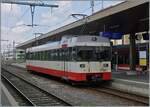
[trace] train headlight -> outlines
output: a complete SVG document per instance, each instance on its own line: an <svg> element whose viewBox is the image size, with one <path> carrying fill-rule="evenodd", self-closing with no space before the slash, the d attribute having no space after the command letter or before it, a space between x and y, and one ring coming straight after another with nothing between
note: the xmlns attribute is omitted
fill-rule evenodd
<svg viewBox="0 0 150 107"><path fill-rule="evenodd" d="M103 64L103 67L108 67L110 65L108 64Z"/></svg>
<svg viewBox="0 0 150 107"><path fill-rule="evenodd" d="M85 68L85 64L80 64L80 68Z"/></svg>

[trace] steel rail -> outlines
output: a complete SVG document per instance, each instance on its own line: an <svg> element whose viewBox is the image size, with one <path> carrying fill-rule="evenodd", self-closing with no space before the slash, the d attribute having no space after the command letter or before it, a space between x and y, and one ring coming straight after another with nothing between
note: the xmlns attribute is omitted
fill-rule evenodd
<svg viewBox="0 0 150 107"><path fill-rule="evenodd" d="M44 93L49 95L63 103L63 104L68 106L72 106L73 105L63 99L58 97L55 95L46 91L35 85L28 81L23 78L21 78L21 77L6 70L2 68L3 70L4 71L15 77L20 79L26 83L36 88L42 92L44 92ZM28 99L30 100L29 97ZM37 104L32 104L35 105ZM25 94L24 96L26 96Z"/></svg>
<svg viewBox="0 0 150 107"><path fill-rule="evenodd" d="M139 95L127 92L119 90L120 89L109 88L111 87L107 87L103 86L105 87L95 88L89 88L91 89L98 92L102 92L116 96L122 98L132 101L140 103L147 105L149 105L149 97Z"/></svg>
<svg viewBox="0 0 150 107"><path fill-rule="evenodd" d="M3 78L15 89L28 101L31 106L35 106L35 104L24 94L14 85L13 85L11 81L6 78L3 74L1 74L2 78Z"/></svg>

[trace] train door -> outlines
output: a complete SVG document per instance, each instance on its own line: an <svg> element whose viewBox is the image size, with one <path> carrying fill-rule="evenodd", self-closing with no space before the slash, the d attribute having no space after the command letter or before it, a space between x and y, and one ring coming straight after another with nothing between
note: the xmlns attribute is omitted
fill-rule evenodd
<svg viewBox="0 0 150 107"><path fill-rule="evenodd" d="M69 49L66 48L62 49L62 63L64 76L63 77L64 79L68 79L68 60L67 62L68 58L68 50Z"/></svg>

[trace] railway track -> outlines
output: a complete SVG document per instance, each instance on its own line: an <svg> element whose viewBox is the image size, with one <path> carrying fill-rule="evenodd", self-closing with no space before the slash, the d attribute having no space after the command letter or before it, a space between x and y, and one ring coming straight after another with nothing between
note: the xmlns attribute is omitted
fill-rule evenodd
<svg viewBox="0 0 150 107"><path fill-rule="evenodd" d="M91 89L98 92L101 92L109 94L122 98L136 102L141 103L145 105L149 105L149 97L143 96L138 95L134 94L119 90L111 88L112 87L107 87L103 86L105 87L95 88L89 88Z"/></svg>
<svg viewBox="0 0 150 107"><path fill-rule="evenodd" d="M94 89L92 85L92 89L90 86L89 90L91 90L101 93L105 93L110 95L111 97L111 95L119 97L123 99L126 99L135 103L135 105L137 101L137 104L145 105L149 105L149 97L146 97L133 94L120 90L114 89L110 87L108 87L102 86L98 88L98 87L95 88L94 86ZM14 74L12 75L18 75L16 74L12 73ZM39 76L40 78L42 77L40 76ZM88 89L87 86L86 88ZM12 69L11 67L10 69ZM10 72L9 70L8 72ZM84 86L83 88L85 88Z"/></svg>
<svg viewBox="0 0 150 107"><path fill-rule="evenodd" d="M32 84L26 80L18 76L13 74L14 73L10 73L10 72L3 69L2 68L2 72L1 74L4 79L11 84L19 93L20 91L20 93L24 99L26 99L29 104L29 105L34 106L71 106L71 104L66 101L65 101L62 99L58 98L58 97L51 94L43 90L35 85Z"/></svg>

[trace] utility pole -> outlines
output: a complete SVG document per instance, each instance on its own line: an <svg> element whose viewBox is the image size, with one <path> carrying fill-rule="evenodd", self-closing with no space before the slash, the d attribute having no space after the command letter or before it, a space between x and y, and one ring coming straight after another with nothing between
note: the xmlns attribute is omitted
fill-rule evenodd
<svg viewBox="0 0 150 107"><path fill-rule="evenodd" d="M1 0L1 3L6 3L13 4L26 5L30 6L31 11L31 15L32 19L31 18L32 23L31 21L32 25L32 28L34 26L33 22L34 20L34 16L35 8L36 6L45 7L50 7L51 9L54 8L58 8L58 5L54 5L46 4L42 2L43 3L39 3L25 2L21 2L17 0Z"/></svg>
<svg viewBox="0 0 150 107"><path fill-rule="evenodd" d="M102 0L101 7L101 9L105 8L103 6L104 1Z"/></svg>
<svg viewBox="0 0 150 107"><path fill-rule="evenodd" d="M91 0L91 4L92 14L94 13L94 0Z"/></svg>

